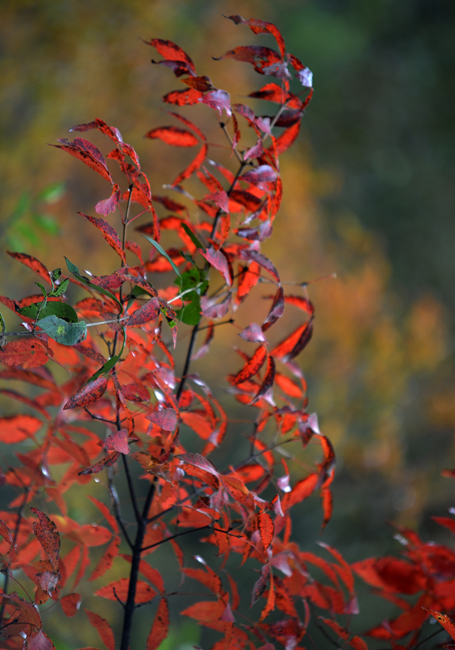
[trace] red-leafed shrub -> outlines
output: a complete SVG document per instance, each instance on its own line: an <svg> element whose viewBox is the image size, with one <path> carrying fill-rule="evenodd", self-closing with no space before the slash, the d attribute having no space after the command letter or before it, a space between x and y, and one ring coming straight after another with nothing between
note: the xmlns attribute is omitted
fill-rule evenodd
<svg viewBox="0 0 455 650"><path fill-rule="evenodd" d="M1 562L4 581L1 608L2 648L53 649L38 607L51 599L60 604L63 617L73 617L81 606L83 582L103 579L93 594L116 603L122 625L84 607L87 619L109 650L130 648L136 608L144 606L152 609L148 637L134 640L134 648L156 649L169 636L171 597L188 600L180 612L218 635L212 649L293 649L328 645L364 650L368 645L355 629L353 618L359 611L354 574L402 611L393 620L381 622L363 635L387 641L393 648L420 647L432 615L455 640L451 617L455 606L455 554L449 547L423 543L414 532L402 529L403 557L372 558L349 565L338 551L324 544L320 554L300 550L292 535L292 510L316 492L321 496L324 528L331 518L335 451L308 410L305 379L295 360L310 342L316 315L304 282L292 293L285 292L278 270L261 247L271 235L283 194L279 158L295 141L313 92L311 71L286 49L282 35L272 23L230 15L231 21L275 38L276 48L254 45L237 47L220 57L250 63L258 73L271 79L248 97L268 102L265 116L243 103L232 104L230 94L199 73L189 55L171 41L153 38L148 44L162 57L157 63L170 69L185 86L167 93L162 100L170 107L168 124L148 130L146 138L196 152L168 186L167 195L154 195L134 148L123 141L120 132L100 119L73 127L74 140L60 139L57 148L81 160L111 186L94 208L99 217L79 213L85 228L95 227L119 258L117 270L96 277L66 258L67 271L48 269L30 254L10 253L39 276L39 293L20 300L0 296L1 302L21 317L23 330L7 333L1 316L0 377L34 387L23 392L4 388L2 394L27 406L28 412L0 418L0 443L16 446L16 463L0 475L2 489L16 495L0 511ZM219 366L233 366L223 390L209 386L191 364L210 352L211 341L224 329L236 328L242 340L237 367L226 358ZM228 163L208 158L217 151L206 133L178 109L192 104L195 111L201 106L216 124L229 152ZM198 582L202 593L169 586L169 569L149 556L163 544L172 549L181 578ZM261 284L267 284L268 313L239 328L240 315ZM318 448L319 460L296 480L290 475L289 460L310 446ZM102 523L92 524L73 516L72 493L88 495ZM254 575L248 595L241 588L231 558ZM225 405L230 403L250 416L240 432ZM95 129L107 137L104 155L85 135ZM289 332L279 329L285 309L293 310L296 323ZM237 458L232 462L218 451L234 436ZM183 550L186 535L201 550L191 559ZM130 505L120 502L117 486L125 481ZM453 532L454 519L439 517L438 522ZM103 546L103 553L93 562L91 547ZM132 229L143 236L142 245L130 238ZM98 480L97 497L87 493ZM62 381L61 365L69 376ZM189 181L193 195L182 185ZM41 509L49 504L50 516Z"/></svg>

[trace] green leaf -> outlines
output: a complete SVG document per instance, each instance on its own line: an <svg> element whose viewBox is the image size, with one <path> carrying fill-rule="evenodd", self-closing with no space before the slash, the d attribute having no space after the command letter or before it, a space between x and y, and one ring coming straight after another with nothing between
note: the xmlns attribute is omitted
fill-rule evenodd
<svg viewBox="0 0 455 650"><path fill-rule="evenodd" d="M61 273L61 268L56 268L58 269L54 269L51 273L51 280L54 282L60 278L62 271Z"/></svg>
<svg viewBox="0 0 455 650"><path fill-rule="evenodd" d="M53 236L57 235L60 231L60 227L53 215L38 213L40 214L33 214L31 218L32 218L33 223L41 229L47 234Z"/></svg>
<svg viewBox="0 0 455 650"><path fill-rule="evenodd" d="M11 221L14 222L20 219L26 212L30 207L31 201L30 197L28 193L23 193L16 204L16 205L11 216Z"/></svg>
<svg viewBox="0 0 455 650"><path fill-rule="evenodd" d="M1 334L6 331L6 326L4 318L2 314L0 312L0 334Z"/></svg>
<svg viewBox="0 0 455 650"><path fill-rule="evenodd" d="M169 261L172 267L178 276L180 277L181 275L178 268L167 253L162 247L159 243L154 240L146 235L141 235L148 240L156 249L162 255Z"/></svg>
<svg viewBox="0 0 455 650"><path fill-rule="evenodd" d="M22 222L15 225L14 229L19 236L25 239L28 243L37 248L41 246L41 241L38 235L34 229L30 227L28 220Z"/></svg>
<svg viewBox="0 0 455 650"><path fill-rule="evenodd" d="M70 323L54 315L51 315L39 321L39 327L51 338L62 345L71 346L80 342L86 338L87 334L87 327L85 322Z"/></svg>
<svg viewBox="0 0 455 650"><path fill-rule="evenodd" d="M208 282L206 279L206 273L203 269L199 269L197 266L193 266L176 279L174 283L179 287L182 293L186 291L189 292L182 296L182 300L186 303L181 309L176 310L176 314L181 321L189 325L197 325L201 319L201 315L200 296L204 294L208 287ZM188 290L195 289L192 291Z"/></svg>
<svg viewBox="0 0 455 650"><path fill-rule="evenodd" d="M78 267L71 262L65 257L66 264L69 271L80 281L86 285L91 287L95 291L101 294L109 297L113 300L119 305L121 314L123 310L123 307L121 303L114 294L93 283L87 278L79 273Z"/></svg>
<svg viewBox="0 0 455 650"><path fill-rule="evenodd" d="M37 199L44 201L48 203L54 203L58 201L62 197L65 192L65 182L58 182L47 186L37 195Z"/></svg>
<svg viewBox="0 0 455 650"><path fill-rule="evenodd" d="M41 320L49 316L55 316L71 323L78 323L78 317L76 312L72 306L66 303L54 301L51 301L41 308L42 303L33 303L26 307L16 310L22 315L36 320L39 316L39 324L41 328Z"/></svg>
<svg viewBox="0 0 455 650"><path fill-rule="evenodd" d="M197 248L203 249L205 248L204 246L197 237L187 225L188 224L182 223L182 226L185 231Z"/></svg>
<svg viewBox="0 0 455 650"><path fill-rule="evenodd" d="M126 340L126 333L125 328L121 328L123 329L123 342L122 347L119 353L110 358L101 368L90 377L87 383L89 383L95 380L103 374L107 374L117 363L120 359L124 349Z"/></svg>
<svg viewBox="0 0 455 650"><path fill-rule="evenodd" d="M35 282L36 285L41 289L43 296L46 300L47 297L47 294L46 290L42 284L38 282Z"/></svg>
<svg viewBox="0 0 455 650"><path fill-rule="evenodd" d="M69 284L69 278L67 278L51 292L49 293L49 297L58 297L64 294Z"/></svg>
<svg viewBox="0 0 455 650"><path fill-rule="evenodd" d="M183 307L183 308L175 311L179 319L184 323L192 326L197 325L200 321L202 316L201 313L200 298L194 291L187 295L195 296L191 302Z"/></svg>

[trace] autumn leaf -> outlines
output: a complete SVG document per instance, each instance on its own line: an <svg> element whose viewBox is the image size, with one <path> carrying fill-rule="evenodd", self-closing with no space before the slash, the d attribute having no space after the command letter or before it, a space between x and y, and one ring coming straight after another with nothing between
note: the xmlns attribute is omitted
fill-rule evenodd
<svg viewBox="0 0 455 650"><path fill-rule="evenodd" d="M11 444L19 443L29 438L33 439L35 435L43 425L43 422L34 416L23 414L25 415L13 415L0 418L0 441L4 443Z"/></svg>
<svg viewBox="0 0 455 650"><path fill-rule="evenodd" d="M85 609L85 612L90 623L97 631L101 639L108 649L109 650L115 650L115 639L114 634L107 620L103 618L99 615L89 610Z"/></svg>
<svg viewBox="0 0 455 650"><path fill-rule="evenodd" d="M166 598L161 598L150 632L147 639L146 650L156 650L167 637L169 632L170 623L169 618L169 609Z"/></svg>
<svg viewBox="0 0 455 650"><path fill-rule="evenodd" d="M90 142L82 138L75 138L73 142L70 142L66 139L58 139L59 145L49 145L58 148L59 148L82 161L91 168L112 184L113 183L112 178L101 151L94 145Z"/></svg>
<svg viewBox="0 0 455 650"><path fill-rule="evenodd" d="M125 578L121 578L97 590L94 595L118 602L117 598L124 602L127 600L129 584L129 579ZM150 602L156 595L156 592L146 583L140 580L137 583L137 588L135 598L135 604L142 604Z"/></svg>
<svg viewBox="0 0 455 650"><path fill-rule="evenodd" d="M82 600L80 594L76 593L72 593L64 596L59 601L62 608L66 616L70 617L75 616L80 607Z"/></svg>
<svg viewBox="0 0 455 650"><path fill-rule="evenodd" d="M79 212L79 214L94 225L99 230L106 241L115 251L121 258L124 264L126 264L126 257L118 234L114 228L103 219L95 217ZM102 214L106 214L106 212L99 212Z"/></svg>
<svg viewBox="0 0 455 650"><path fill-rule="evenodd" d="M63 408L65 410L88 406L89 405L98 401L104 394L107 388L108 381L106 377L102 375L93 381L87 384L70 398Z"/></svg>
<svg viewBox="0 0 455 650"><path fill-rule="evenodd" d="M39 520L40 521L33 524L33 531L44 550L55 572L58 570L58 563L60 547L60 537L56 525L46 514L34 507L30 507L30 510L36 514Z"/></svg>
<svg viewBox="0 0 455 650"><path fill-rule="evenodd" d="M4 363L5 365L27 369L28 368L34 368L42 366L54 355L46 344L36 338L24 339L19 340L6 343L6 345L0 349L0 362Z"/></svg>
<svg viewBox="0 0 455 650"><path fill-rule="evenodd" d="M155 128L147 132L144 137L151 139L158 139L170 145L180 147L191 147L199 144L199 140L189 130L178 127L166 126L168 127L163 127Z"/></svg>

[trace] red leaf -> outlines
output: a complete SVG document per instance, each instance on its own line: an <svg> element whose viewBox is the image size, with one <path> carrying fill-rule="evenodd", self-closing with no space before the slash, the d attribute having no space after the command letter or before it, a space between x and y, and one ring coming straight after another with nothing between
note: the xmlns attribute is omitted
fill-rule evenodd
<svg viewBox="0 0 455 650"><path fill-rule="evenodd" d="M311 338L313 329L312 326L312 318L308 322L300 326L285 339L276 346L270 353L273 357L281 358L285 361L291 360L300 353L309 342Z"/></svg>
<svg viewBox="0 0 455 650"><path fill-rule="evenodd" d="M117 521L109 509L108 506L90 495L87 496L98 509L100 511L115 533L119 533L119 530Z"/></svg>
<svg viewBox="0 0 455 650"><path fill-rule="evenodd" d="M446 527L454 536L455 534L455 520L448 517L441 517L433 516L432 519L442 526Z"/></svg>
<svg viewBox="0 0 455 650"><path fill-rule="evenodd" d="M100 131L106 135L115 143L121 145L123 144L122 136L117 128L108 125L102 120L96 118L95 120L89 123L82 124L74 126L68 130L71 132L76 131L81 132L85 132L89 130L96 129Z"/></svg>
<svg viewBox="0 0 455 650"><path fill-rule="evenodd" d="M266 590L270 580L270 568L269 564L265 564L262 569L260 578L256 582L253 587L251 603L251 607L256 603Z"/></svg>
<svg viewBox="0 0 455 650"><path fill-rule="evenodd" d="M192 105L199 103L200 98L203 97L202 93L194 89L190 88L188 89L172 91L163 96L162 100L163 102L179 106Z"/></svg>
<svg viewBox="0 0 455 650"><path fill-rule="evenodd" d="M142 251L140 247L137 243L127 240L125 243L125 248L130 251L137 256L139 260L142 267L144 263L142 255Z"/></svg>
<svg viewBox="0 0 455 650"><path fill-rule="evenodd" d="M205 196L203 201L213 201L217 207L218 207L223 211L227 213L229 212L229 198L227 193L224 190L220 192L215 192Z"/></svg>
<svg viewBox="0 0 455 650"><path fill-rule="evenodd" d="M73 593L65 596L60 599L60 604L66 616L70 617L75 616L80 607L82 601L82 597L77 593Z"/></svg>
<svg viewBox="0 0 455 650"><path fill-rule="evenodd" d="M184 180L188 178L196 171L201 167L205 159L207 154L208 148L205 143L194 159L174 180L171 184L173 187L180 184Z"/></svg>
<svg viewBox="0 0 455 650"><path fill-rule="evenodd" d="M138 402L136 403L147 401L150 399L150 395L148 391L143 384L137 381L135 381L128 384L124 384L121 388L122 395L129 401Z"/></svg>
<svg viewBox="0 0 455 650"><path fill-rule="evenodd" d="M93 217L80 212L78 213L94 225L101 233L104 238L107 242L115 251L121 258L124 264L126 265L126 259L124 250L122 249L122 245L119 237L115 229L111 226L107 222L100 218Z"/></svg>
<svg viewBox="0 0 455 650"><path fill-rule="evenodd" d="M155 411L148 416L148 420L149 419L156 424L166 431L174 431L178 421L178 413L173 409L168 408L164 408L159 411Z"/></svg>
<svg viewBox="0 0 455 650"><path fill-rule="evenodd" d="M130 327L135 326L142 325L148 322L157 318L160 313L160 304L157 298L151 298L145 305L133 312L126 322L126 327Z"/></svg>
<svg viewBox="0 0 455 650"><path fill-rule="evenodd" d="M214 424L211 424L207 419L206 415L199 412L182 411L180 414L180 418L184 423L195 431L201 438L206 439L210 437L214 430Z"/></svg>
<svg viewBox="0 0 455 650"><path fill-rule="evenodd" d="M99 214L106 216L111 213L114 212L120 200L121 196L121 192L119 186L115 183L113 186L111 196L107 199L98 202L95 207L95 211Z"/></svg>
<svg viewBox="0 0 455 650"><path fill-rule="evenodd" d="M271 544L273 540L274 536L274 525L272 519L269 514L265 512L258 513L258 526L261 536L261 540L265 550L267 550Z"/></svg>
<svg viewBox="0 0 455 650"><path fill-rule="evenodd" d="M271 261L267 257L255 250L250 248L251 249L242 249L240 252L240 258L245 260L249 260L255 262L269 272L271 276L275 279L277 283L280 283L280 278L277 270Z"/></svg>
<svg viewBox="0 0 455 650"><path fill-rule="evenodd" d="M307 299L300 296L290 295L290 294L285 296L285 302L295 306L302 310L311 316L314 314L314 307L312 303Z"/></svg>
<svg viewBox="0 0 455 650"><path fill-rule="evenodd" d="M169 632L170 623L169 618L169 608L166 599L162 598L160 601L149 635L147 639L146 650L156 650L167 637Z"/></svg>
<svg viewBox="0 0 455 650"><path fill-rule="evenodd" d="M303 394L303 390L296 383L286 376L277 372L275 378L275 383L288 395L295 398L300 399Z"/></svg>
<svg viewBox="0 0 455 650"><path fill-rule="evenodd" d="M126 429L123 429L108 436L104 441L103 446L106 451L115 451L127 455L129 452L128 437L128 433Z"/></svg>
<svg viewBox="0 0 455 650"><path fill-rule="evenodd" d="M95 613L85 609L85 612L88 618L90 623L97 631L103 643L107 646L108 650L115 650L115 638L112 630L107 620Z"/></svg>
<svg viewBox="0 0 455 650"><path fill-rule="evenodd" d="M310 496L316 489L318 484L318 474L312 473L305 478L299 481L293 488L291 492L286 494L283 501L285 505L285 510L292 508L295 504L299 503Z"/></svg>
<svg viewBox="0 0 455 650"><path fill-rule="evenodd" d="M202 623L207 623L219 621L225 610L225 603L221 600L216 601L204 601L196 603L181 612L181 615L189 616Z"/></svg>
<svg viewBox="0 0 455 650"><path fill-rule="evenodd" d="M263 332L262 328L257 324L253 323L245 328L239 335L243 339L250 342L262 342L260 343L267 342Z"/></svg>
<svg viewBox="0 0 455 650"><path fill-rule="evenodd" d="M0 536L4 538L4 540L11 545L12 543L13 545L13 537L7 525L0 519Z"/></svg>
<svg viewBox="0 0 455 650"><path fill-rule="evenodd" d="M228 116L232 115L232 111L230 103L230 97L229 93L223 90L218 89L207 93L199 101L207 105L213 109L218 111L221 116L223 109Z"/></svg>
<svg viewBox="0 0 455 650"><path fill-rule="evenodd" d="M209 77L205 76L201 77L188 77L184 79L180 79L181 82L201 92L201 93L215 89Z"/></svg>
<svg viewBox="0 0 455 650"><path fill-rule="evenodd" d="M35 257L22 253L6 251L8 255L17 260L37 273L47 284L51 285L50 275L46 267L38 260Z"/></svg>
<svg viewBox="0 0 455 650"><path fill-rule="evenodd" d="M262 87L259 91L252 92L248 96L253 98L257 98L281 104L285 104L288 94L284 89L273 82L271 82ZM292 105L289 102L288 105Z"/></svg>
<svg viewBox="0 0 455 650"><path fill-rule="evenodd" d="M201 304L202 314L209 319L213 320L224 317L228 312L231 304L232 296L230 291L225 298L221 302L213 304L213 299L207 298L205 296L201 298Z"/></svg>
<svg viewBox="0 0 455 650"><path fill-rule="evenodd" d="M337 560L341 567L334 565L340 575L350 594L354 594L354 577L350 566L338 551L327 544L322 542L317 542L321 547L325 549Z"/></svg>
<svg viewBox="0 0 455 650"><path fill-rule="evenodd" d="M254 34L265 33L270 33L275 37L282 57L284 58L286 51L284 40L278 28L272 23L256 19L245 20L239 15L226 16L236 24L243 24L248 25Z"/></svg>
<svg viewBox="0 0 455 650"><path fill-rule="evenodd" d="M259 390L250 404L254 404L260 400L260 399L268 397L271 393L273 388L275 376L275 362L272 356L269 355L267 358L267 364L266 373L263 381Z"/></svg>
<svg viewBox="0 0 455 650"><path fill-rule="evenodd" d="M248 361L242 370L237 374L233 380L233 384L237 385L248 380L258 373L264 362L267 356L267 352L265 346L261 345L257 349L253 355Z"/></svg>
<svg viewBox="0 0 455 650"><path fill-rule="evenodd" d="M42 366L53 356L52 350L44 343L35 338L9 342L0 350L0 361L8 366L14 366L25 369L30 368L34 368Z"/></svg>
<svg viewBox="0 0 455 650"><path fill-rule="evenodd" d="M240 272L238 278L238 288L236 298L236 302L239 303L246 297L254 286L258 283L260 275L260 265L253 261L248 267L244 267Z"/></svg>
<svg viewBox="0 0 455 650"><path fill-rule="evenodd" d="M218 575L213 571L205 571L201 569L183 568L183 573L188 577L198 581L204 585L213 592L217 595L221 594L223 590L221 581Z"/></svg>
<svg viewBox="0 0 455 650"><path fill-rule="evenodd" d="M28 438L32 438L43 425L42 421L35 417L30 415L14 415L0 418L0 441L3 443L12 444L22 442Z"/></svg>
<svg viewBox="0 0 455 650"><path fill-rule="evenodd" d="M168 113L177 119L184 124L193 131L206 143L206 137L203 131L200 129L192 122L187 118L181 114L170 111Z"/></svg>
<svg viewBox="0 0 455 650"><path fill-rule="evenodd" d="M198 453L185 453L179 455L175 457L184 462L184 463L192 465L213 475L217 477L220 476L218 472L211 462Z"/></svg>
<svg viewBox="0 0 455 650"><path fill-rule="evenodd" d="M113 451L105 457L100 461L90 467L86 468L78 473L78 475L87 475L94 474L98 473L104 469L114 464L119 456L119 452Z"/></svg>
<svg viewBox="0 0 455 650"><path fill-rule="evenodd" d="M58 148L59 148L67 152L71 155L77 158L94 170L111 183L113 183L112 178L102 154L93 144L86 140L81 138L77 138L72 142L70 142L66 139L59 139L60 145L49 145Z"/></svg>
<svg viewBox="0 0 455 650"><path fill-rule="evenodd" d="M169 40L157 39L158 38L147 41L143 41L147 44L155 47L158 52L165 60L178 61L187 64L188 71L193 73L196 77L196 71L193 63L190 57L183 49L173 42Z"/></svg>
<svg viewBox="0 0 455 650"><path fill-rule="evenodd" d="M274 298L271 308L267 317L262 327L263 332L267 331L284 313L285 305L285 299L283 287L279 287L277 292Z"/></svg>
<svg viewBox="0 0 455 650"><path fill-rule="evenodd" d="M108 547L104 552L99 561L88 580L91 581L95 580L104 575L111 567L114 559L117 557L120 543L120 536L115 536L110 543Z"/></svg>
<svg viewBox="0 0 455 650"><path fill-rule="evenodd" d="M313 84L313 75L311 71L305 66L302 63L298 58L291 54L288 54L289 61L296 71L298 79L303 86L308 88L312 88Z"/></svg>
<svg viewBox="0 0 455 650"><path fill-rule="evenodd" d="M52 642L43 630L40 630L36 636L27 639L27 650L55 650L55 647Z"/></svg>
<svg viewBox="0 0 455 650"><path fill-rule="evenodd" d="M329 487L325 487L323 486L321 491L323 512L324 516L322 526L322 531L330 520L332 516L333 510L333 499L331 491Z"/></svg>
<svg viewBox="0 0 455 650"><path fill-rule="evenodd" d="M168 126L166 127L160 127L150 130L144 137L152 139L159 139L170 145L180 147L191 147L199 144L199 140L188 130L177 127Z"/></svg>
<svg viewBox="0 0 455 650"><path fill-rule="evenodd" d="M275 63L281 63L282 60L279 54L274 50L270 48L261 46L239 46L227 52L220 57L214 57L215 60L228 59L233 59L239 61L247 62L253 65L255 70L261 74L265 74L264 69L265 68Z"/></svg>
<svg viewBox="0 0 455 650"><path fill-rule="evenodd" d="M44 550L55 572L58 571L58 565L60 546L60 537L55 524L46 514L34 507L30 507L30 510L36 514L40 522L33 522L33 529L34 533Z"/></svg>
<svg viewBox="0 0 455 650"><path fill-rule="evenodd" d="M107 388L108 382L107 378L103 375L92 382L88 383L70 398L63 408L65 410L88 406L90 404L97 402L104 394Z"/></svg>
<svg viewBox="0 0 455 650"><path fill-rule="evenodd" d="M420 570L414 565L404 560L390 556L385 556L381 558L369 558L355 563L351 565L354 572L371 586L397 593L412 595L425 588L425 579Z"/></svg>
<svg viewBox="0 0 455 650"><path fill-rule="evenodd" d="M77 344L72 347L85 356L95 361L101 365L105 365L106 361L105 357L98 352L94 349L88 346L81 344Z"/></svg>
<svg viewBox="0 0 455 650"><path fill-rule="evenodd" d="M201 250L199 251L202 256L209 262L209 264L219 271L225 279L226 283L230 286L232 285L232 280L229 266L227 258L222 252L213 248L209 248L205 251Z"/></svg>
<svg viewBox="0 0 455 650"><path fill-rule="evenodd" d="M301 125L300 121L294 125L285 130L275 141L275 150L278 156L286 151L293 144L297 137L299 133Z"/></svg>
<svg viewBox="0 0 455 650"><path fill-rule="evenodd" d="M110 600L117 601L117 596L121 601L126 602L128 594L129 582L129 578L122 578L107 585L96 591L94 595L102 597ZM137 588L135 598L135 604L143 604L149 602L156 596L156 592L146 583L140 580L137 583Z"/></svg>
<svg viewBox="0 0 455 650"><path fill-rule="evenodd" d="M268 165L261 165L247 172L240 177L241 180L244 180L254 185L260 186L263 183L271 183L275 182L278 177L277 172Z"/></svg>
<svg viewBox="0 0 455 650"><path fill-rule="evenodd" d="M430 613L443 627L449 634L451 638L455 640L455 622L446 615L434 610L428 609L424 607L424 609Z"/></svg>

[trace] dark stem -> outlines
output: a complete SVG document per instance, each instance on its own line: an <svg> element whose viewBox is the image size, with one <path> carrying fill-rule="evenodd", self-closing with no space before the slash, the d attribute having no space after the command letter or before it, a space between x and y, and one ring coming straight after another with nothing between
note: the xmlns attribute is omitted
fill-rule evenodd
<svg viewBox="0 0 455 650"><path fill-rule="evenodd" d="M142 548L148 522L147 519L147 514L155 492L155 479L150 486L149 491L144 506L142 514L138 517L136 538L132 550L132 557L127 599L124 605L124 615L122 635L120 650L129 650L134 612L136 608L135 599L137 588L140 560L141 560Z"/></svg>
<svg viewBox="0 0 455 650"><path fill-rule="evenodd" d="M22 518L22 513L27 501L29 490L25 487L24 495L23 500L18 510L16 523L13 535L13 541L12 546L15 547L16 545L20 526ZM7 594L8 587L9 581L9 573L5 571L5 577L4 582L3 593ZM3 602L0 609L0 625L3 623L5 603Z"/></svg>
<svg viewBox="0 0 455 650"><path fill-rule="evenodd" d="M133 507L136 520L139 523L141 516L139 512L134 487L128 465L126 461L126 458L124 454L122 454L122 460L127 480L128 488Z"/></svg>

